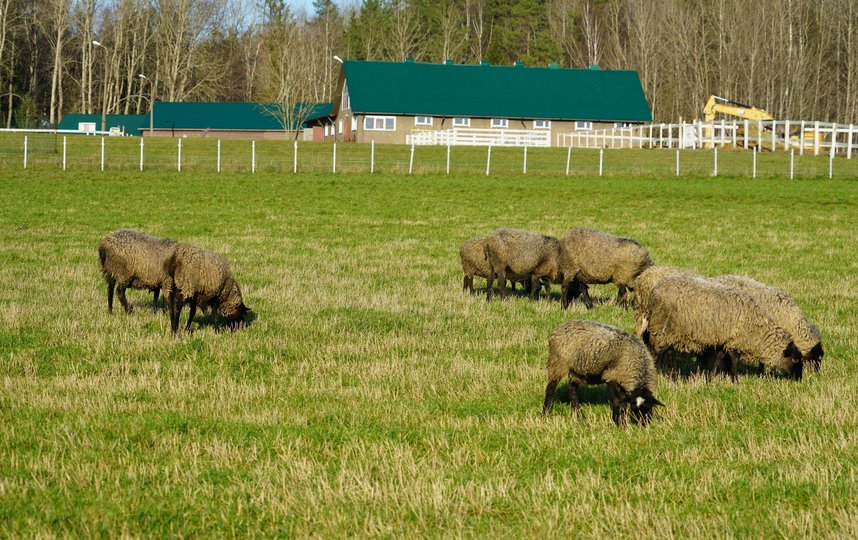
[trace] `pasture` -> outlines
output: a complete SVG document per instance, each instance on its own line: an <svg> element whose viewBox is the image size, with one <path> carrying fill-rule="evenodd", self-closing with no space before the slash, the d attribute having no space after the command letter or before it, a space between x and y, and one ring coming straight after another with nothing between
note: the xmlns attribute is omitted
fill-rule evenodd
<svg viewBox="0 0 858 540"><path fill-rule="evenodd" d="M858 184L853 180L671 177L669 159L663 176L481 175L307 174L113 171L5 170L0 182L0 516L0 536L226 536L549 537L858 537L858 333ZM584 418L575 418L561 402L548 417L541 417L548 333L563 320L593 318L631 331L634 315L610 303L615 287L593 287L598 306L587 312L579 302L561 312L555 285L552 301L531 302L521 296L491 303L463 293L457 246L465 239L503 225L560 236L572 226L590 226L641 240L657 263L684 266L708 275L740 272L789 291L821 330L826 352L821 373L808 373L800 383L759 375L714 379L660 377L657 395L664 402L649 428L613 426L604 387L583 389ZM226 255L257 320L237 334L218 332L203 315L190 336L171 337L168 315L151 311L151 295L129 290L134 312L109 315L95 247L104 234L122 227L193 242Z"/></svg>

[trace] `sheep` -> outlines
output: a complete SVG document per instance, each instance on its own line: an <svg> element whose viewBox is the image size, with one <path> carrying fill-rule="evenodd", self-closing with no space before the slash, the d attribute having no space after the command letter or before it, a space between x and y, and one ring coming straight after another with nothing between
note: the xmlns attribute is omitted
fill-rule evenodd
<svg viewBox="0 0 858 540"><path fill-rule="evenodd" d="M550 336L547 366L548 380L543 408L543 416L551 410L557 385L564 376L568 376L568 392L572 411L581 412L576 389L579 385L607 383L613 422L618 425L626 420L626 412L630 409L633 419L646 426L651 418L653 407L663 405L653 394L658 379L652 355L640 339L618 328L594 321L574 320L559 325Z"/></svg>
<svg viewBox="0 0 858 540"><path fill-rule="evenodd" d="M140 232L129 230L117 230L106 235L99 243L98 250L102 273L107 285L108 312L112 314L114 287L124 310L129 313L131 309L127 301L125 292L127 288L144 289L154 293L153 300L153 312L156 308L159 294L167 278L164 268L164 263L169 256L175 243L173 240L157 238Z"/></svg>
<svg viewBox="0 0 858 540"><path fill-rule="evenodd" d="M584 284L600 284L613 283L618 286L617 304L627 307L627 289L634 290L636 277L645 269L653 264L648 252L638 241L613 235L590 228L576 228L569 231L560 241L560 271L563 277L562 309L566 309L575 295L570 285L577 281ZM594 306L587 291L583 289L582 299L588 309Z"/></svg>
<svg viewBox="0 0 858 540"><path fill-rule="evenodd" d="M463 291L474 293L473 281L475 275L487 279L491 269L485 254L485 243L486 237L473 237L462 243L459 253L463 272L464 272ZM515 289L515 282L520 282L529 293L530 283L530 276L518 276L510 273L506 278L510 280L511 288Z"/></svg>
<svg viewBox="0 0 858 540"><path fill-rule="evenodd" d="M233 277L226 259L221 255L188 243L176 243L164 266L168 279L167 293L171 322L171 330L175 334L178 329L181 310L185 303L190 303L190 311L184 332L189 332L198 305L204 302L219 310L222 316L233 330L239 328L250 310L244 304L239 286Z"/></svg>
<svg viewBox="0 0 858 540"><path fill-rule="evenodd" d="M821 336L817 327L805 315L790 295L778 288L767 285L748 277L737 275L721 275L711 280L724 285L740 288L753 297L755 301L761 305L776 322L789 332L802 354L802 360L815 371L819 370L824 352L821 341Z"/></svg>
<svg viewBox="0 0 858 540"><path fill-rule="evenodd" d="M761 306L748 294L738 289L718 284L701 278L673 276L662 280L650 290L646 316L648 320L649 341L660 363L666 352L673 350L701 355L705 360L723 350L756 359L796 380L800 380L802 375L801 353L787 331L775 322ZM737 381L737 367L734 357L730 353L730 374L733 381Z"/></svg>
<svg viewBox="0 0 858 540"><path fill-rule="evenodd" d="M559 283L559 241L555 238L526 231L511 229L498 229L487 235L485 243L485 256L491 271L487 278L487 301L491 301L493 279L497 277L501 290L501 298L506 298L506 280L508 275L523 276L530 276L530 299L534 300L540 289L540 281L544 278L550 282ZM550 284L546 285L550 292Z"/></svg>
<svg viewBox="0 0 858 540"><path fill-rule="evenodd" d="M688 277L703 277L689 270L672 266L665 266L653 265L648 267L638 275L635 285L635 304L634 308L636 324L635 334L643 338L646 344L648 341L648 336L646 332L647 326L647 320L644 314L647 312L649 301L649 295L652 288L664 278L676 275Z"/></svg>

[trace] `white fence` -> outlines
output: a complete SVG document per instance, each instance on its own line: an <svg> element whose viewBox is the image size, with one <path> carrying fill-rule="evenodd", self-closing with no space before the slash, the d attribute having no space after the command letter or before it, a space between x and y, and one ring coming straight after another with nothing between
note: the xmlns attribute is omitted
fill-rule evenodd
<svg viewBox="0 0 858 540"><path fill-rule="evenodd" d="M855 125L807 121L751 121L747 120L733 121L718 121L669 124L647 124L625 128L579 131L558 134L556 142L558 146L578 148L669 148L684 149L726 147L788 152L794 149L801 154L808 152L815 154L841 154L851 159L853 151L858 149L858 138Z"/></svg>
<svg viewBox="0 0 858 540"><path fill-rule="evenodd" d="M451 128L444 130L416 132L406 136L406 144L421 145L466 146L541 147L551 147L550 133L548 131L532 130L484 129L458 128Z"/></svg>

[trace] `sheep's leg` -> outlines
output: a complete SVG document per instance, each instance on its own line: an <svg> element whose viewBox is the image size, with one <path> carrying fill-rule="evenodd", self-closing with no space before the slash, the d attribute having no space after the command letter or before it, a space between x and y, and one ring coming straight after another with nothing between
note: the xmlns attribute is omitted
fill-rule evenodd
<svg viewBox="0 0 858 540"><path fill-rule="evenodd" d="M126 298L126 292L127 284L124 283L117 286L117 294L119 298L121 304L125 312L130 312L131 310Z"/></svg>
<svg viewBox="0 0 858 540"><path fill-rule="evenodd" d="M489 275L486 280L486 298L487 302L490 302L492 298L493 286L494 279L495 277L495 273L492 268L489 273Z"/></svg>
<svg viewBox="0 0 858 540"><path fill-rule="evenodd" d="M499 273L497 273L498 284L499 284L501 291L501 298L505 300L507 296L506 279L506 267L501 268Z"/></svg>
<svg viewBox="0 0 858 540"><path fill-rule="evenodd" d="M153 313L157 312L157 304L160 293L160 288L155 288L153 292Z"/></svg>
<svg viewBox="0 0 858 540"><path fill-rule="evenodd" d="M567 383L567 389L568 397L570 404L570 408L573 413L576 413L580 416L582 413L579 401L578 394L578 384L572 383L571 381Z"/></svg>
<svg viewBox="0 0 858 540"><path fill-rule="evenodd" d="M471 277L470 279L468 275L465 275L463 281L463 292L468 292L473 293L472 279Z"/></svg>
<svg viewBox="0 0 858 540"><path fill-rule="evenodd" d="M530 286L529 294L531 300L537 300L541 287L540 279L534 273L529 280Z"/></svg>
<svg viewBox="0 0 858 540"><path fill-rule="evenodd" d="M547 415L551 409L553 404L554 398L554 393L559 382L559 378L558 380L550 380L546 387L544 403L543 410L543 415Z"/></svg>
<svg viewBox="0 0 858 540"><path fill-rule="evenodd" d="M589 292L589 288L585 286L586 287L581 287L581 297L587 309L593 309L593 304L592 300L590 297Z"/></svg>
<svg viewBox="0 0 858 540"><path fill-rule="evenodd" d="M619 426L622 422L624 426L627 422L625 412L625 404L618 384L614 382L608 382L607 385L609 395L609 399L612 411L612 419L615 424Z"/></svg>
<svg viewBox="0 0 858 540"><path fill-rule="evenodd" d="M725 351L724 356L725 372L729 367L730 378L733 383L738 383L738 360L737 355L730 351Z"/></svg>
<svg viewBox="0 0 858 540"><path fill-rule="evenodd" d="M190 305L189 316L185 328L185 332L188 333L190 332L191 326L192 321L196 313L197 307L197 300L196 296L193 296L190 301Z"/></svg>
<svg viewBox="0 0 858 540"><path fill-rule="evenodd" d="M564 281L561 288L561 309L567 309L571 301L571 282Z"/></svg>
<svg viewBox="0 0 858 540"><path fill-rule="evenodd" d="M115 279L111 278L107 280L107 291L108 309L108 313L112 313L113 300L115 283Z"/></svg>
<svg viewBox="0 0 858 540"><path fill-rule="evenodd" d="M628 308L627 299L627 288L623 285L618 285L618 293L616 301L617 305L624 308Z"/></svg>
<svg viewBox="0 0 858 540"><path fill-rule="evenodd" d="M168 299L169 309L171 324L171 333L176 334L178 330L181 309L182 305L177 300L175 292L171 292Z"/></svg>

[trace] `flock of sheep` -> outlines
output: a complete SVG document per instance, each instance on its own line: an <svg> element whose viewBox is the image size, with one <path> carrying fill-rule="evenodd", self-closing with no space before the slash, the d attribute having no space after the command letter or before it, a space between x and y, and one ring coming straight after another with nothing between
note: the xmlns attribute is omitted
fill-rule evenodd
<svg viewBox="0 0 858 540"><path fill-rule="evenodd" d="M219 312L228 327L234 330L244 325L247 316L250 311L244 304L239 286L233 277L226 259L222 256L192 244L157 238L140 232L128 230L118 230L108 234L99 242L98 250L102 273L107 284L108 311L112 313L114 288L126 313L131 310L125 295L127 288L153 291L153 310L157 304L159 294L163 289L165 304L170 315L172 332L177 333L182 306L187 303L191 307L185 329L188 333L198 307L209 308L214 312Z"/></svg>
<svg viewBox="0 0 858 540"><path fill-rule="evenodd" d="M589 309L593 304L588 292L588 285L614 283L618 288L617 304L628 307L628 291L634 291L635 335L595 321L576 320L560 324L549 337L548 376L542 414L550 412L557 385L564 376L568 378L569 401L573 410L580 411L576 388L582 384L607 384L614 423L625 422L628 415L644 426L650 421L653 407L662 404L654 397L657 365L662 368L672 354L695 354L702 369L712 374L725 371L736 381L738 361L757 361L794 379L801 380L804 364L818 371L823 354L820 332L786 292L743 276L729 275L707 278L682 268L654 265L647 250L637 241L586 228L574 228L560 239L520 230L502 229L465 241L460 248L464 290L472 292L474 275L486 278L486 300L491 301L493 281L497 278L503 298L506 294L506 280L523 283L533 300L544 287L549 293L551 284L562 284L561 306L564 310L578 296Z"/></svg>

